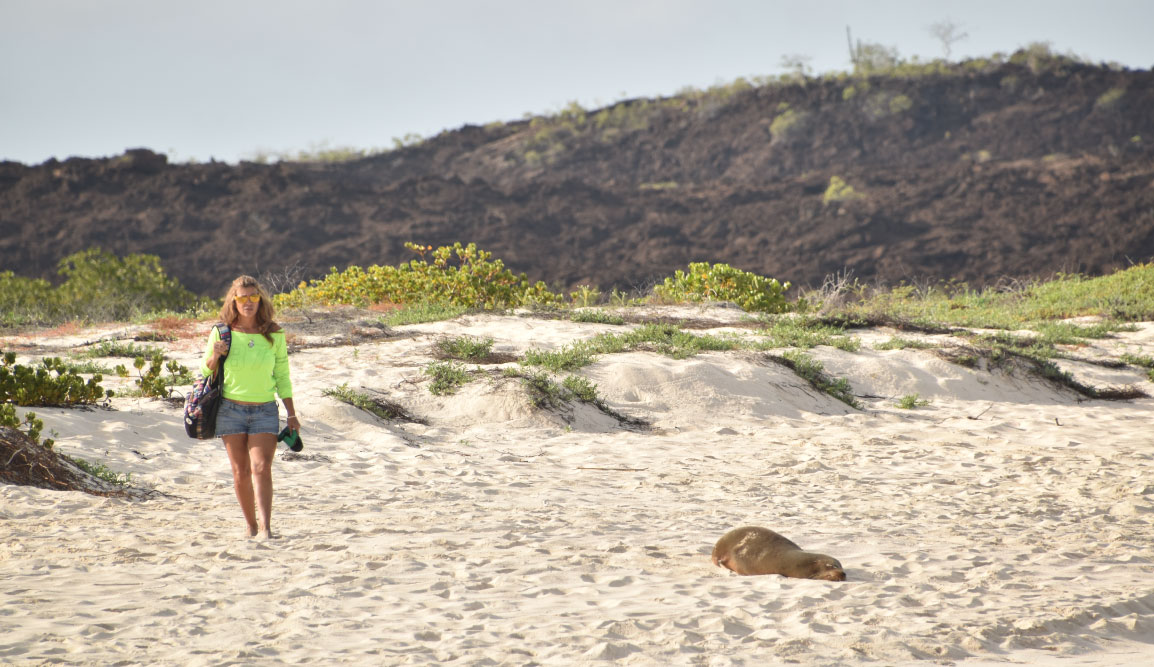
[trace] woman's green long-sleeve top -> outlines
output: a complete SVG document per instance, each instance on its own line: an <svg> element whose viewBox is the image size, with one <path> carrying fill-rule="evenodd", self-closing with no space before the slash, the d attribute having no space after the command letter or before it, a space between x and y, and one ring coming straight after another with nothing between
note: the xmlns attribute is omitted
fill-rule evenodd
<svg viewBox="0 0 1154 667"><path fill-rule="evenodd" d="M232 329L230 351L224 362L223 389L223 398L250 403L262 403L274 401L277 396L283 399L292 397L292 388L289 371L286 339L283 331L271 333L272 343L262 334L242 333ZM220 340L218 329L213 326L202 362L201 372L206 377L212 373L206 362L212 358L214 345Z"/></svg>

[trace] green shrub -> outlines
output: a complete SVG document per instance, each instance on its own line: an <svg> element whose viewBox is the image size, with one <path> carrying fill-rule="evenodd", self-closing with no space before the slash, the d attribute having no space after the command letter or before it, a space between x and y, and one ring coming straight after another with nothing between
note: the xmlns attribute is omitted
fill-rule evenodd
<svg viewBox="0 0 1154 667"><path fill-rule="evenodd" d="M865 195L858 193L840 177L835 175L831 177L829 185L823 195L823 204L829 205L832 202L839 202L853 200L863 198Z"/></svg>
<svg viewBox="0 0 1154 667"><path fill-rule="evenodd" d="M666 277L662 285L655 286L654 293L660 299L675 302L727 301L735 303L747 312L777 313L786 311L789 307L783 293L790 287L788 282L783 284L775 279L762 276L731 267L727 264L690 263L687 272L678 270L673 277Z"/></svg>
<svg viewBox="0 0 1154 667"><path fill-rule="evenodd" d="M103 463L94 464L80 458L72 457L66 457L72 462L85 472L92 476L114 485L124 487L131 484L131 473L118 473L110 469Z"/></svg>
<svg viewBox="0 0 1154 667"><path fill-rule="evenodd" d="M544 409L561 407L563 403L571 398L569 391L555 381L546 373L540 371L521 375L522 382L530 394L530 399L536 407Z"/></svg>
<svg viewBox="0 0 1154 667"><path fill-rule="evenodd" d="M166 363L161 353L157 351L152 353L149 357L137 356L134 361L134 367L137 371L138 377L135 382L139 396L163 399L171 399L176 385L191 385L195 381L188 368L175 361L170 360ZM128 370L122 365L118 365L115 370L120 377L128 377ZM168 370L167 376L162 372Z"/></svg>
<svg viewBox="0 0 1154 667"><path fill-rule="evenodd" d="M891 114L899 114L908 111L913 108L913 103L907 95L899 94L890 99L888 106Z"/></svg>
<svg viewBox="0 0 1154 667"><path fill-rule="evenodd" d="M450 395L456 392L459 387L464 385L468 380L468 374L464 367L453 362L433 362L424 369L424 373L432 378L432 382L430 386L430 393L437 395Z"/></svg>
<svg viewBox="0 0 1154 667"><path fill-rule="evenodd" d="M679 184L675 181L662 181L660 182L656 182L642 183L637 187L641 190L672 190L678 188Z"/></svg>
<svg viewBox="0 0 1154 667"><path fill-rule="evenodd" d="M570 375L563 380L562 386L578 399L584 402L595 404L600 402L597 392L596 384L586 378L574 375Z"/></svg>
<svg viewBox="0 0 1154 667"><path fill-rule="evenodd" d="M166 275L156 256L134 254L121 258L97 249L90 249L66 257L59 263L58 270L65 282L54 288L46 281L19 277L8 271L0 273L0 325L13 326L54 323L72 320L98 321L127 320L158 311L197 312L211 308L211 303L188 292L174 279Z"/></svg>
<svg viewBox="0 0 1154 667"><path fill-rule="evenodd" d="M130 358L145 357L150 358L157 354L162 354L162 349L151 346L139 346L134 343L115 340L102 340L79 355L83 358L94 358L115 357Z"/></svg>
<svg viewBox="0 0 1154 667"><path fill-rule="evenodd" d="M16 354L9 352L4 354L0 369L0 403L12 402L19 406L50 406L65 407L75 405L91 404L113 395L112 391L106 391L99 385L103 378L99 373L87 380L67 368L66 364L59 358L43 358L38 367L15 364Z"/></svg>
<svg viewBox="0 0 1154 667"><path fill-rule="evenodd" d="M17 326L55 321L59 319L56 313L56 297L52 287L47 281L16 276L10 271L0 272L0 326Z"/></svg>
<svg viewBox="0 0 1154 667"><path fill-rule="evenodd" d="M103 375L112 373L113 371L105 365L91 360L76 362L78 361L64 360L63 364L65 371L77 374L85 374L90 375L99 374Z"/></svg>
<svg viewBox="0 0 1154 667"><path fill-rule="evenodd" d="M48 449L52 449L55 443L53 439L46 439L42 441L39 438L44 426L42 420L38 419L33 411L26 412L22 421L17 417L15 407L12 403L0 403L0 426L6 427L17 430L23 429L28 437L33 441Z"/></svg>
<svg viewBox="0 0 1154 667"><path fill-rule="evenodd" d="M156 255L133 254L120 258L98 249L90 249L66 257L60 262L59 273L65 277L65 282L57 289L60 306L67 318L118 320L128 319L146 313L165 310L178 311L196 309L203 301L183 288L177 280L166 275Z"/></svg>
<svg viewBox="0 0 1154 667"><path fill-rule="evenodd" d="M903 409L912 409L929 405L929 400L920 399L919 394L914 394L903 395L896 405L896 406Z"/></svg>
<svg viewBox="0 0 1154 667"><path fill-rule="evenodd" d="M571 300L573 307L589 307L595 305L598 301L601 295L600 291L596 286L580 285L576 289L570 293Z"/></svg>
<svg viewBox="0 0 1154 667"><path fill-rule="evenodd" d="M491 260L491 253L478 250L475 244L432 247L406 243L406 247L420 255L421 259L394 267L374 265L364 269L355 265L340 273L333 267L327 277L300 286L288 294L275 297L277 307L301 307L312 304L366 306L379 303L410 304L420 303L453 305L468 308L498 309L530 304L552 304L559 300L558 295L551 293L541 281L531 285L524 274L516 275L504 268L502 260ZM433 257L431 263L424 260L427 253Z"/></svg>
<svg viewBox="0 0 1154 667"><path fill-rule="evenodd" d="M569 346L565 346L556 351L545 351L534 349L527 350L520 363L527 366L540 366L555 372L571 371L592 364L594 352L588 344L579 342Z"/></svg>
<svg viewBox="0 0 1154 667"><path fill-rule="evenodd" d="M791 109L786 109L784 112L776 116L770 125L770 130L773 143L778 143L786 141L795 136L803 129L807 116L806 112L801 112Z"/></svg>
<svg viewBox="0 0 1154 667"><path fill-rule="evenodd" d="M1112 88L1098 97L1095 103L1095 107L1101 109L1109 109L1115 106L1124 96L1126 91L1122 88Z"/></svg>

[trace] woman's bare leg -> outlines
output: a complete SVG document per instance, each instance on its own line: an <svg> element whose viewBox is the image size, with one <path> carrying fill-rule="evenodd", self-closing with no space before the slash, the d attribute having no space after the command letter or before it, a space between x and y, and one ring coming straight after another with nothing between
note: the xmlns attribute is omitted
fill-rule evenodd
<svg viewBox="0 0 1154 667"><path fill-rule="evenodd" d="M248 435L248 457L251 462L251 477L255 492L256 507L259 514L259 535L267 539L274 537L271 530L271 520L273 497L272 467L275 456L277 442L275 434L262 434Z"/></svg>
<svg viewBox="0 0 1154 667"><path fill-rule="evenodd" d="M253 537L257 535L258 531L254 493L252 469L249 452L249 444L250 436L246 434L237 434L222 436L230 461L234 482L234 490L248 528L248 536Z"/></svg>

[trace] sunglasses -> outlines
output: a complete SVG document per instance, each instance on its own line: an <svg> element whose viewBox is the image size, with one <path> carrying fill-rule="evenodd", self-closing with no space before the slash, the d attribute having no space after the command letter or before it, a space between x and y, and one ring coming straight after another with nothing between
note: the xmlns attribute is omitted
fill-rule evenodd
<svg viewBox="0 0 1154 667"><path fill-rule="evenodd" d="M251 295L238 295L233 298L238 304L249 303L258 303L262 297L258 294Z"/></svg>

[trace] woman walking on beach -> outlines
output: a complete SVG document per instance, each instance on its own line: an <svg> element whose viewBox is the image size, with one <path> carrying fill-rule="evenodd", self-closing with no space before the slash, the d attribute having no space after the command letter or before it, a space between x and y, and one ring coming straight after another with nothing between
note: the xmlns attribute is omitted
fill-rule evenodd
<svg viewBox="0 0 1154 667"><path fill-rule="evenodd" d="M284 403L290 429L299 431L300 423L294 408L284 332L273 320L274 312L270 298L254 277L240 276L231 283L220 312L220 319L231 328L231 346L221 340L215 326L210 335L201 369L205 376L216 372L221 355L228 354L223 364L223 399L217 416L216 433L222 437L231 465L236 496L247 524L247 536L272 539L271 520L273 491L272 465L275 454L279 421L276 396Z"/></svg>

